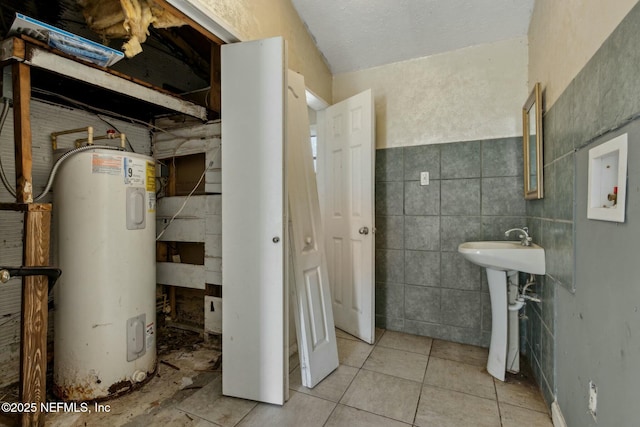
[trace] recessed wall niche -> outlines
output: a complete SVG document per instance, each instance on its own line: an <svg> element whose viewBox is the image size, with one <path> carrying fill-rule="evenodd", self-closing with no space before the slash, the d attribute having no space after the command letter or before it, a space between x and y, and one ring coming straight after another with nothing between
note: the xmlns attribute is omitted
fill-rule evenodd
<svg viewBox="0 0 640 427"><path fill-rule="evenodd" d="M626 185L627 163L627 134L623 134L589 150L588 193L587 218L591 219L618 222L625 222L625 214Z"/></svg>

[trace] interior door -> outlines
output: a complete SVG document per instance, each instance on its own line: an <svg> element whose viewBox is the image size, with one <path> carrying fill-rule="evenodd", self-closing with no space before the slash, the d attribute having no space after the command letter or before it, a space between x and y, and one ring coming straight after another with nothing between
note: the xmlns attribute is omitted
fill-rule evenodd
<svg viewBox="0 0 640 427"><path fill-rule="evenodd" d="M375 161L374 114L372 92L368 90L329 107L318 114L318 180L321 192L323 222L325 233L326 249L335 323L337 327L369 343L373 343L375 336L375 314L374 309L375 295L374 260L374 167Z"/></svg>
<svg viewBox="0 0 640 427"><path fill-rule="evenodd" d="M283 38L277 38L225 45L221 49L222 111L222 165L222 224L223 324L223 394L236 397L283 405L288 391L288 294L284 285L288 278L286 187L285 182L285 128L286 54Z"/></svg>
<svg viewBox="0 0 640 427"><path fill-rule="evenodd" d="M287 178L291 231L289 236L293 263L293 277L290 277L294 312L303 385L312 388L339 366L339 364L326 262L316 179L311 151L308 113L305 92L304 76L289 70L288 75L287 132L288 149L287 154Z"/></svg>

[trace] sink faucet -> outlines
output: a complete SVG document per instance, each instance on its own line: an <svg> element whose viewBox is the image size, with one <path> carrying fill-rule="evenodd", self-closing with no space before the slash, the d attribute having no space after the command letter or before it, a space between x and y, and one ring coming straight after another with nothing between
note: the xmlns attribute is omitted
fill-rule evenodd
<svg viewBox="0 0 640 427"><path fill-rule="evenodd" d="M528 227L523 227L521 228L516 228L510 229L505 232L505 237L508 237L510 233L511 233L516 231L521 233L518 236L519 239L521 239L521 244L524 246L530 246L531 244L532 238L529 236L528 231Z"/></svg>

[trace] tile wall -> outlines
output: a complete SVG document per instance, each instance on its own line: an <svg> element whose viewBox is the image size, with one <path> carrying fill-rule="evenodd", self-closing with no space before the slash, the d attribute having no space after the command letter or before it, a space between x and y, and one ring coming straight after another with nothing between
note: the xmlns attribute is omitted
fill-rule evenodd
<svg viewBox="0 0 640 427"><path fill-rule="evenodd" d="M384 328L474 345L489 346L491 324L491 307L485 275L481 268L462 259L456 248L461 242L477 240L503 240L505 230L526 225L526 206L522 194L522 138L509 138L383 149L376 151L376 326ZM431 182L426 186L420 186L420 172L429 172Z"/></svg>
<svg viewBox="0 0 640 427"><path fill-rule="evenodd" d="M593 421L587 409L586 392L589 380L593 379L599 387L606 388L609 398L604 404L599 398L598 423L609 425L632 425L637 419L636 411L626 403L626 396L637 394L637 379L629 377L637 371L631 368L640 361L640 353L636 338L634 352L624 351L629 339L621 337L627 329L630 315L619 307L638 300L637 274L636 259L625 262L630 253L626 238L639 235L638 217L635 208L639 190L633 166L639 157L636 150L640 111L640 81L637 77L640 52L637 41L640 36L640 3L638 3L593 56L553 105L543 115L545 199L526 202L527 222L533 233L534 241L542 245L546 250L547 274L539 279L537 291L542 297L541 305L528 305L524 328L527 332L527 342L524 349L548 405L557 397L568 425L592 425ZM630 132L628 184L632 190L627 193L627 218L624 224L587 220L585 209L588 149L623 132ZM602 271L612 272L603 281L598 274ZM587 250L599 245L601 249L594 255Z"/></svg>

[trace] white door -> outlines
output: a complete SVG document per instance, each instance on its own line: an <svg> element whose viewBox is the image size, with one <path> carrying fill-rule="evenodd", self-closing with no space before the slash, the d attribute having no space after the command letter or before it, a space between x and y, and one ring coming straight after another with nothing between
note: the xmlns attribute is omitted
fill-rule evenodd
<svg viewBox="0 0 640 427"><path fill-rule="evenodd" d="M286 287L288 269L285 170L285 124L286 58L284 40L276 38L221 46L222 104L222 165L222 211L223 337L223 394L236 397L283 405L288 391L288 315L288 296Z"/></svg>
<svg viewBox="0 0 640 427"><path fill-rule="evenodd" d="M369 343L373 343L375 336L374 303L375 299L374 258L374 163L375 159L374 134L374 110L371 90L368 90L330 107L318 114L318 180L321 191L322 211L327 257L335 323L337 327Z"/></svg>
<svg viewBox="0 0 640 427"><path fill-rule="evenodd" d="M326 262L316 180L310 143L309 122L305 91L304 76L289 70L288 77L287 132L287 179L291 228L290 237L293 266L293 275L290 279L302 377L302 385L312 388L339 366Z"/></svg>

